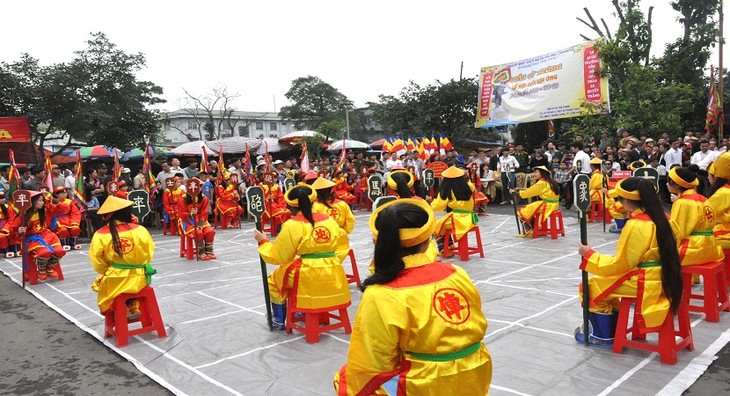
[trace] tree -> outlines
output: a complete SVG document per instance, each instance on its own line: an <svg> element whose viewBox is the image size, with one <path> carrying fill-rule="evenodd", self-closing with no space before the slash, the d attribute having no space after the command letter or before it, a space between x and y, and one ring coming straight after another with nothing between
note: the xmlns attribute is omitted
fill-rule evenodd
<svg viewBox="0 0 730 396"><path fill-rule="evenodd" d="M236 112L233 102L241 95L237 93L229 93L226 86L215 87L208 93L201 95L193 94L184 88L187 97L183 99L179 105L182 111L192 118L197 125L197 134L188 133L187 125L183 128L177 125L169 124L172 128L177 130L184 135L191 141L202 140L213 140L222 139L224 131L229 131L233 136L237 125L247 127L260 117L249 117L245 118Z"/></svg>
<svg viewBox="0 0 730 396"><path fill-rule="evenodd" d="M353 108L353 103L343 94L329 84L314 76L299 77L292 81L292 86L285 95L292 103L292 105L282 107L279 114L281 117L295 120L295 126L300 129L304 128L321 132L329 137L324 131L320 131L320 127L325 123L336 120L345 121L345 110Z"/></svg>
<svg viewBox="0 0 730 396"><path fill-rule="evenodd" d="M0 62L0 83L2 95L0 99L0 116L27 115L30 124L32 141L42 149L46 140L52 138L65 138L67 147L73 138L92 145L101 144L125 150L134 147L141 147L148 143L155 143L160 133L160 112L147 106L165 102L160 97L163 89L149 81L137 81L135 74L147 65L143 54L128 54L116 48L103 33L94 33L88 42L86 50L76 52L73 61L40 67L38 60L24 53L18 61L10 63Z"/></svg>

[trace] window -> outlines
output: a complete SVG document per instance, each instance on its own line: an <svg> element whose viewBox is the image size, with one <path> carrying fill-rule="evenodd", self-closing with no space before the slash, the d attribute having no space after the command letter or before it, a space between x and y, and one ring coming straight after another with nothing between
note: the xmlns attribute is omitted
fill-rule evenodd
<svg viewBox="0 0 730 396"><path fill-rule="evenodd" d="M287 124L286 122L282 122L281 124L283 128L286 128Z"/></svg>
<svg viewBox="0 0 730 396"><path fill-rule="evenodd" d="M239 126L238 128L238 132L239 136L244 136L248 135L248 127L246 126Z"/></svg>
<svg viewBox="0 0 730 396"><path fill-rule="evenodd" d="M276 131L277 129L277 123L275 122L270 122L270 130L272 131Z"/></svg>
<svg viewBox="0 0 730 396"><path fill-rule="evenodd" d="M263 130L264 128L264 123L262 122L256 122L256 130Z"/></svg>
<svg viewBox="0 0 730 396"><path fill-rule="evenodd" d="M197 123L193 121L188 121L187 129L189 130L193 130L197 129Z"/></svg>

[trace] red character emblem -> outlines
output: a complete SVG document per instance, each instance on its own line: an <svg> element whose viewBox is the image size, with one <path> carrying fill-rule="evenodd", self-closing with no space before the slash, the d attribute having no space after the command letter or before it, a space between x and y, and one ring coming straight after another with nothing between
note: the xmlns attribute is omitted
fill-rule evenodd
<svg viewBox="0 0 730 396"><path fill-rule="evenodd" d="M133 240L127 237L121 237L120 240L121 249L123 253L124 254L128 254L132 252L134 248L134 244Z"/></svg>
<svg viewBox="0 0 730 396"><path fill-rule="evenodd" d="M315 242L320 243L326 243L330 240L331 236L331 235L330 231L326 228L321 226L318 226L314 228L312 235Z"/></svg>
<svg viewBox="0 0 730 396"><path fill-rule="evenodd" d="M329 217L330 217L333 219L337 219L339 215L339 211L335 208L330 208L327 213Z"/></svg>
<svg viewBox="0 0 730 396"><path fill-rule="evenodd" d="M711 223L715 223L715 219L714 212L712 208L708 206L705 206L704 211L704 213L706 217L707 222Z"/></svg>
<svg viewBox="0 0 730 396"><path fill-rule="evenodd" d="M441 318L450 323L455 324L460 324L465 322L470 316L470 305L465 295L459 290L451 288L445 288L437 291L433 300L433 308Z"/></svg>

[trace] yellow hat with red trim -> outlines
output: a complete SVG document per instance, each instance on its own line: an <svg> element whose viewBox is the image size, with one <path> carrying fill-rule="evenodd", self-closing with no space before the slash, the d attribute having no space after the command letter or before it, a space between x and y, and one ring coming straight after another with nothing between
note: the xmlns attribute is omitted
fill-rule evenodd
<svg viewBox="0 0 730 396"><path fill-rule="evenodd" d="M372 214L369 219L369 227L375 238L379 235L375 224L380 213L387 208L396 205L414 205L419 207L427 213L428 219L424 225L418 228L400 228L399 233L402 246L406 247L410 247L418 245L427 240L433 235L436 227L435 216L432 208L425 200L409 198L404 198L391 201L377 208Z"/></svg>
<svg viewBox="0 0 730 396"><path fill-rule="evenodd" d="M97 214L101 215L114 212L123 209L132 205L132 202L126 199L119 198L115 196L111 195L106 198L103 204L97 212Z"/></svg>
<svg viewBox="0 0 730 396"><path fill-rule="evenodd" d="M391 171L388 175L387 183L388 187L392 189L393 190L397 189L397 183L393 178L394 175L400 174L404 174L408 176L408 180L407 185L409 188L413 186L414 182L414 178L412 174L406 170L394 170L396 171Z"/></svg>
<svg viewBox="0 0 730 396"><path fill-rule="evenodd" d="M311 186L312 188L316 190L323 189L327 189L332 187L335 186L335 183L327 179L320 177L318 177Z"/></svg>
<svg viewBox="0 0 730 396"><path fill-rule="evenodd" d="M287 204L292 207L299 207L299 200L290 196L293 191L300 189L304 189L309 190L308 196L310 203L316 202L317 195L316 190L306 185L301 185L290 189L285 193L284 197Z"/></svg>
<svg viewBox="0 0 730 396"><path fill-rule="evenodd" d="M448 169L442 172L442 176L445 178L459 178L464 176L466 172L462 169L458 168L454 166L450 166Z"/></svg>

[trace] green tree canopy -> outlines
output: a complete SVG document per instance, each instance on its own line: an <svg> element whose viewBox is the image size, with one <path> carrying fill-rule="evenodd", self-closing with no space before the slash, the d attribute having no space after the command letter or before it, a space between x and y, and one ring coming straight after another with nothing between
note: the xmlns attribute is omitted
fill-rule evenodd
<svg viewBox="0 0 730 396"><path fill-rule="evenodd" d="M80 140L92 145L103 144L124 150L155 142L160 132L160 112L147 106L165 102L160 97L162 88L149 81L138 81L135 74L147 65L143 54L128 54L120 50L102 33L93 33L84 50L75 52L76 57L71 62L41 66L38 60L24 53L17 62L0 62L0 116L28 116L32 140L42 148L47 139L56 138Z"/></svg>
<svg viewBox="0 0 730 396"><path fill-rule="evenodd" d="M343 94L329 84L314 76L299 77L292 81L292 86L285 95L292 103L292 105L282 107L279 113L281 117L295 120L297 128L319 131L329 137L326 133L331 129L320 131L322 125L336 120L345 121L345 109L353 109L353 103Z"/></svg>

